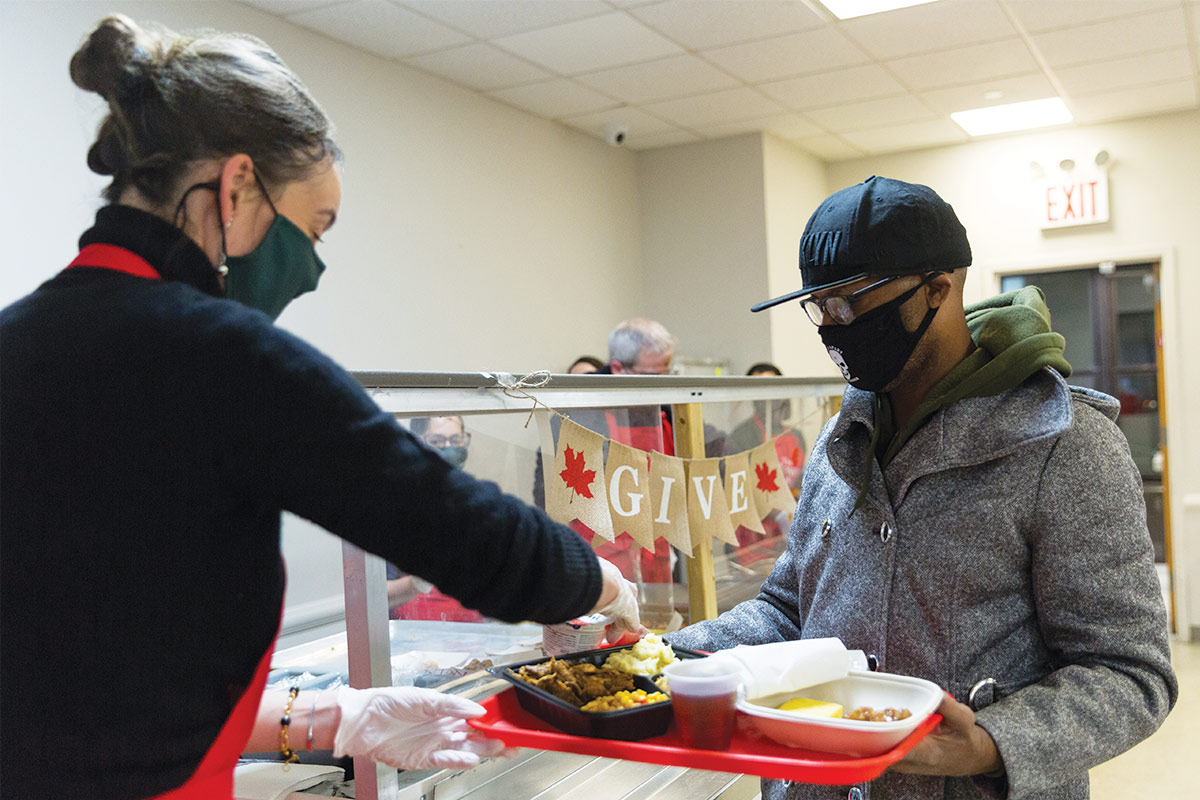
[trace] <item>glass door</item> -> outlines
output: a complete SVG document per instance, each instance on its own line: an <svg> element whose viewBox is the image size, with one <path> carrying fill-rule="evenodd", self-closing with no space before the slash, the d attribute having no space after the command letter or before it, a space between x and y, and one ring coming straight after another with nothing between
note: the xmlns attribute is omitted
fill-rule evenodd
<svg viewBox="0 0 1200 800"><path fill-rule="evenodd" d="M1168 555L1163 485L1164 455L1160 414L1160 363L1157 331L1158 265L1151 262L1099 269L1095 268L1010 275L1001 278L1001 291L1011 291L1032 284L1042 289L1051 312L1054 329L1066 338L1066 357L1074 369L1070 382L1108 393L1120 401L1120 415L1117 423L1128 440L1131 453L1143 479L1148 522L1157 562L1167 563Z"/></svg>

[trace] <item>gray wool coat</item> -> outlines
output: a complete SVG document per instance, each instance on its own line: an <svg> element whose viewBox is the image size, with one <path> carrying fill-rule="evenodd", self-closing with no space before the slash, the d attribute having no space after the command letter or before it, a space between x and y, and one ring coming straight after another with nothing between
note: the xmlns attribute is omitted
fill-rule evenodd
<svg viewBox="0 0 1200 800"><path fill-rule="evenodd" d="M785 551L756 597L713 619L670 635L672 645L707 650L801 638L840 637L848 647L876 655L882 671L925 677L965 702L974 684L990 677L997 683L976 697L977 721L994 738L1004 762L1006 776L953 778L887 774L854 788L763 781L763 800L814 798L1026 798L1070 800L1089 797L1087 769L1124 751L1156 730L1174 703L1178 687L1170 664L1166 615L1156 576L1140 481L1123 436L1114 423L1119 405L1105 394L1070 386L1054 371L1047 368L1003 395L964 399L933 414L883 471L869 450L873 423L870 393L848 387L840 413L826 424L810 456ZM866 504L850 516L862 481L870 481Z"/></svg>

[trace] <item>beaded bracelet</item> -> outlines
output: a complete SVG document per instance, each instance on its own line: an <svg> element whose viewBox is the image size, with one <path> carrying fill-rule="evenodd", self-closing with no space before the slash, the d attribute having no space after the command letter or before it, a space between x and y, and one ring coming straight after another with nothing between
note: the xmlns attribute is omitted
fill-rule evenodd
<svg viewBox="0 0 1200 800"><path fill-rule="evenodd" d="M298 685L293 685L289 690L287 702L281 720L280 748L286 764L299 762L299 756L289 743L289 726L291 721L290 716L293 704L300 691Z"/></svg>

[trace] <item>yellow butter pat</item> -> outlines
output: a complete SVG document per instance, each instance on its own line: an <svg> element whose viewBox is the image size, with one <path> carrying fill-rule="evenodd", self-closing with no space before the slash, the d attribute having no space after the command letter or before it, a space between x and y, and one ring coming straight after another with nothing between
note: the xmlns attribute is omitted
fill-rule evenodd
<svg viewBox="0 0 1200 800"><path fill-rule="evenodd" d="M789 711L804 716L841 718L843 709L840 704L798 697L789 700L778 706L779 710Z"/></svg>

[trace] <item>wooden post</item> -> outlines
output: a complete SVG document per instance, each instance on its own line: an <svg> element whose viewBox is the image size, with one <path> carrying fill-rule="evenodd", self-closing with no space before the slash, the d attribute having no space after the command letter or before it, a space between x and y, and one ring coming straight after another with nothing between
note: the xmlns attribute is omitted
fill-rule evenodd
<svg viewBox="0 0 1200 800"><path fill-rule="evenodd" d="M688 580L689 606L689 624L717 617L716 593L711 539L700 542L693 542L693 553L686 559ZM704 434L701 404L697 403L672 405L676 457L685 458L705 458Z"/></svg>

